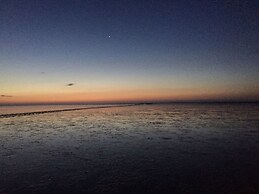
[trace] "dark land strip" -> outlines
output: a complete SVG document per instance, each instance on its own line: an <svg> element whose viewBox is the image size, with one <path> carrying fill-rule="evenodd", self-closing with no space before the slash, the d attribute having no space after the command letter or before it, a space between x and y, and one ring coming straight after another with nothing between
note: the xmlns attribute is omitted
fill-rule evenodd
<svg viewBox="0 0 259 194"><path fill-rule="evenodd" d="M40 111L30 112L18 113L4 114L0 114L0 118L8 118L22 116L37 115L39 114L54 113L58 112L73 111L81 110L96 109L113 108L118 107L124 107L140 105L142 104L125 104L123 105L116 105L106 106L90 107L79 108L67 109L60 109L56 110Z"/></svg>

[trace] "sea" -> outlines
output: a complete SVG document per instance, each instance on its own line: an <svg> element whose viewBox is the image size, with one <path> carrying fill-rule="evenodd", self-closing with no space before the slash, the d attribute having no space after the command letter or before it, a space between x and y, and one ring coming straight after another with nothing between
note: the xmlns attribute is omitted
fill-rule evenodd
<svg viewBox="0 0 259 194"><path fill-rule="evenodd" d="M100 105L66 105L22 106L0 106L0 193L124 193L152 193L156 194L179 193L259 193L259 103L169 103L167 104L134 104L129 106L113 105L106 106Z"/></svg>

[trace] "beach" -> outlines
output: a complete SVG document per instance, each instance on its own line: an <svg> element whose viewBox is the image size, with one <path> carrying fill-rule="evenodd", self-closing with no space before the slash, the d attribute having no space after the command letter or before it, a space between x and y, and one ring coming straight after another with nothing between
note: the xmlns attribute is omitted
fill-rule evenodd
<svg viewBox="0 0 259 194"><path fill-rule="evenodd" d="M259 158L258 154L259 148L259 105L254 103L243 104L177 103L175 104L160 104L78 110L74 111L54 112L5 118L0 119L0 193L116 193L256 193L259 189Z"/></svg>

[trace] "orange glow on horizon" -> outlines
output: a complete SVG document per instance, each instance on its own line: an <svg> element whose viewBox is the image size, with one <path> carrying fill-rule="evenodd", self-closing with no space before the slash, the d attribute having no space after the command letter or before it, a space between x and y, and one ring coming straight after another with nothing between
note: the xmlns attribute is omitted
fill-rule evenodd
<svg viewBox="0 0 259 194"><path fill-rule="evenodd" d="M205 100L241 100L246 99L259 100L259 94L250 94L230 92L220 91L219 90L215 91L204 91L200 89L162 89L151 90L145 89L147 90L124 90L92 92L68 92L46 93L35 93L17 94L12 96L0 98L0 104L25 103L66 103L89 102L97 103L100 102L123 102L146 101L182 101Z"/></svg>

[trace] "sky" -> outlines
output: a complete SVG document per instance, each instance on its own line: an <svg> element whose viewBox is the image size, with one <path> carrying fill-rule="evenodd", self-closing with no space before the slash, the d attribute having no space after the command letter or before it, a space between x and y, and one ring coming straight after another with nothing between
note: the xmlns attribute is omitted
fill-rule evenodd
<svg viewBox="0 0 259 194"><path fill-rule="evenodd" d="M259 101L259 83L258 12L259 6L256 1L226 0L201 1L131 0L72 0L68 1L30 0L0 0L0 104L25 103L57 103L90 102L175 101L201 101L205 100L220 101Z"/></svg>

